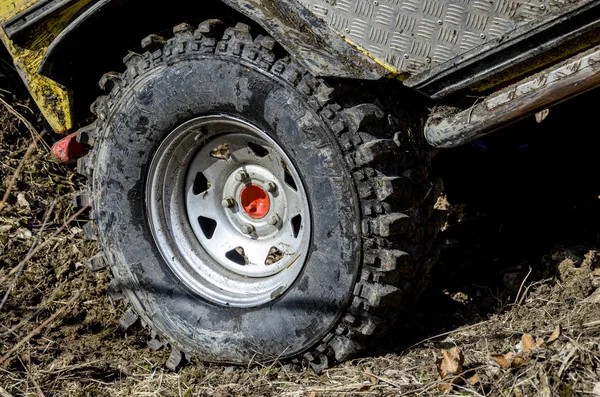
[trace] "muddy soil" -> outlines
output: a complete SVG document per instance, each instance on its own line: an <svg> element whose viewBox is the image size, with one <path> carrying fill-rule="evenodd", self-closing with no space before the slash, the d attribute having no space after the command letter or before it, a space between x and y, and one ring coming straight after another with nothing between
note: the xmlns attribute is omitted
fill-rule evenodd
<svg viewBox="0 0 600 397"><path fill-rule="evenodd" d="M175 373L163 368L169 352L148 349L146 332L139 328L123 332L117 324L124 309L104 294L110 277L108 270L89 272L85 261L95 253L95 244L84 240L82 229L87 220L85 213L72 219L71 195L82 189L82 180L71 167L52 162L48 148L55 138L47 135L26 162L0 216L0 300L15 281L0 310L0 396L321 396L406 395L569 396L600 395L600 212L600 186L597 161L599 134L588 127L600 94L594 92L553 109L541 125L530 118L484 140L437 155L432 173L445 180L445 195L438 204L450 213L440 240L444 250L425 294L385 339L361 357L318 374L307 368L296 368L280 362L239 367L192 362ZM35 135L23 122L0 105L0 194L4 194ZM13 109L31 121L39 133L44 126L26 97L2 93ZM30 251L36 251L28 262L22 262Z"/></svg>

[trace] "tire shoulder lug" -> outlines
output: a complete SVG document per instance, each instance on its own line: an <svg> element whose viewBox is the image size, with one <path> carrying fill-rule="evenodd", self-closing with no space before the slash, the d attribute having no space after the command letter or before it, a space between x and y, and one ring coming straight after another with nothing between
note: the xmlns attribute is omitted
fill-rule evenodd
<svg viewBox="0 0 600 397"><path fill-rule="evenodd" d="M139 318L135 312L134 312L133 308L129 307L120 319L119 321L120 325L125 331L127 330L137 322L138 322Z"/></svg>
<svg viewBox="0 0 600 397"><path fill-rule="evenodd" d="M173 346L172 345L170 355L165 364L165 365L168 369L172 371L176 371L181 364L182 366L183 360L183 355L180 350Z"/></svg>
<svg viewBox="0 0 600 397"><path fill-rule="evenodd" d="M97 228L93 221L89 221L82 227L83 233L83 235L86 240L95 241L97 240Z"/></svg>
<svg viewBox="0 0 600 397"><path fill-rule="evenodd" d="M81 192L73 196L72 201L72 205L74 208L78 208L89 207L91 204L91 199L87 192Z"/></svg>
<svg viewBox="0 0 600 397"><path fill-rule="evenodd" d="M103 251L101 251L89 259L87 260L87 264L90 271L95 272L103 269L107 267L108 266L107 262L106 257Z"/></svg>

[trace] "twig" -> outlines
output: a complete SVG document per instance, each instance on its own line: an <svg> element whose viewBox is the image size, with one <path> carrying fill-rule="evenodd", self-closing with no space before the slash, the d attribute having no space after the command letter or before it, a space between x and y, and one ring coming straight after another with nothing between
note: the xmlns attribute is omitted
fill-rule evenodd
<svg viewBox="0 0 600 397"><path fill-rule="evenodd" d="M56 205L64 196L62 196L56 199L55 199L51 206L47 210L44 216L44 220L42 226L38 232L29 250L27 255L31 254L31 253L35 248L41 236ZM22 261L16 268L16 275L13 279L6 292L0 304L0 311L7 300L10 293L16 284L17 281L20 277L24 269L26 261Z"/></svg>
<svg viewBox="0 0 600 397"><path fill-rule="evenodd" d="M481 322L464 327L453 330L432 336L422 340L410 346L402 351L402 353L428 341L444 336L459 332L462 332L467 330L473 328L480 326L490 321L491 320L486 320Z"/></svg>
<svg viewBox="0 0 600 397"><path fill-rule="evenodd" d="M29 260L43 248L49 244L52 240L57 235L61 232L75 219L89 207L89 203L81 208L64 222L64 224L59 228L40 245L30 251L23 260L19 263L18 267L20 268L16 277L14 278L10 288L8 289L4 299L0 305L0 311L4 303L5 302L10 291L16 282L21 273L22 269ZM99 193L103 190L102 188Z"/></svg>
<svg viewBox="0 0 600 397"><path fill-rule="evenodd" d="M26 324L43 311L46 306L52 301L61 290L61 289L66 283L62 283L57 289L53 291L49 298L44 302L30 315L9 329L2 333L0 333L0 337L4 337L11 333L13 333L19 329Z"/></svg>
<svg viewBox="0 0 600 397"><path fill-rule="evenodd" d="M530 275L532 271L532 267L530 266L527 274L520 285L519 289L515 298L514 304L520 305L522 303L519 301L519 297L522 289L526 281Z"/></svg>
<svg viewBox="0 0 600 397"><path fill-rule="evenodd" d="M0 213L4 209L9 196L23 168L33 151L37 146L38 142L45 133L44 131L36 137L35 137L33 141L29 146L23 157L20 162L11 179L0 203Z"/></svg>
<svg viewBox="0 0 600 397"><path fill-rule="evenodd" d="M39 140L44 133L44 131L40 134L27 119L12 106L10 104L0 97L0 102L6 107L9 112L20 120L28 129L32 135L32 138ZM42 141L47 150L50 150L49 146L43 141Z"/></svg>
<svg viewBox="0 0 600 397"><path fill-rule="evenodd" d="M533 287L537 285L544 284L544 283L552 280L554 278L552 277L544 279L540 280L539 280L528 285L525 289L521 298L521 299L518 304L520 306L523 302L526 296L528 291Z"/></svg>
<svg viewBox="0 0 600 397"><path fill-rule="evenodd" d="M58 310L24 338L9 350L0 360L0 366L3 366L12 355L15 352L22 346L26 343L57 318L78 299L81 293L81 289L74 294L65 305L58 309Z"/></svg>
<svg viewBox="0 0 600 397"><path fill-rule="evenodd" d="M372 377L377 379L398 389L402 389L401 386L391 381L381 377L374 374L363 371L363 375L364 374L368 377Z"/></svg>
<svg viewBox="0 0 600 397"><path fill-rule="evenodd" d="M283 354L289 349L289 346L287 346L273 361L265 371L268 376L268 373L272 368L277 361L278 363L278 361Z"/></svg>

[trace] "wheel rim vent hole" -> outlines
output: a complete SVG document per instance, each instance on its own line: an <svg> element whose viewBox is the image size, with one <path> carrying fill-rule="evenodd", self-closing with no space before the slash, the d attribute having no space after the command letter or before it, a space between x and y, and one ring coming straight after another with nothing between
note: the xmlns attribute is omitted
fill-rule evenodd
<svg viewBox="0 0 600 397"><path fill-rule="evenodd" d="M261 145L252 142L248 142L247 145L252 152L257 156L262 158L263 157L267 156L269 153L268 149L267 149Z"/></svg>
<svg viewBox="0 0 600 397"><path fill-rule="evenodd" d="M292 176L289 172L287 168L285 168L284 171L284 182L291 188L296 191L298 190L297 187L297 186Z"/></svg>
<svg viewBox="0 0 600 397"><path fill-rule="evenodd" d="M248 261L243 248L242 247L238 247L234 249L229 251L225 254L225 257L231 261L239 265L244 266L248 264Z"/></svg>
<svg viewBox="0 0 600 397"><path fill-rule="evenodd" d="M198 221L202 231L206 237L206 238L210 240L213 236L217 226L217 224L216 220L209 218L201 216L198 219Z"/></svg>
<svg viewBox="0 0 600 397"><path fill-rule="evenodd" d="M291 223L293 231L293 234L294 238L297 238L299 234L300 228L301 228L302 218L300 214L299 214L291 218Z"/></svg>
<svg viewBox="0 0 600 397"><path fill-rule="evenodd" d="M211 186L210 182L207 179L202 172L198 172L196 175L194 180L193 191L194 194L197 195L201 194L207 191Z"/></svg>

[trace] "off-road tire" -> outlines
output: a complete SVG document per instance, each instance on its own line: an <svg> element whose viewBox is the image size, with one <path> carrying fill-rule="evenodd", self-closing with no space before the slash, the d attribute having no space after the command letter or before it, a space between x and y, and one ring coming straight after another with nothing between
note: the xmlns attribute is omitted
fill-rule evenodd
<svg viewBox="0 0 600 397"><path fill-rule="evenodd" d="M432 154L421 139L419 113L406 111L414 105L391 97L384 83L328 83L309 74L284 53L270 37L252 36L247 24L225 29L218 20L208 20L195 29L186 24L177 25L169 40L155 34L142 40L143 54L131 53L124 58L126 69L123 73L107 73L99 82L105 93L91 106L97 121L79 131L78 140L90 147L89 154L79 160L77 170L88 178L88 190L75 200L80 205L90 202L93 220L85 227L86 236L97 240L101 252L89 261L93 270L109 265L113 279L108 291L113 299L124 298L128 308L120 322L125 329L139 319L150 331L150 348L169 347L173 350L166 366L174 369L183 358L197 357L202 360L241 363L277 358L299 360L318 370L350 358L383 333L397 317L400 309L413 301L423 289L439 253L434 243L442 217L432 209L442 186L427 179ZM164 136L176 126L198 114L227 112L260 126L285 149L298 168L309 198L313 225L310 254L296 282L277 299L252 309L215 305L189 291L169 269L156 246L148 224L145 203L146 176L151 158ZM284 112L270 96L284 93L287 98Z"/></svg>

